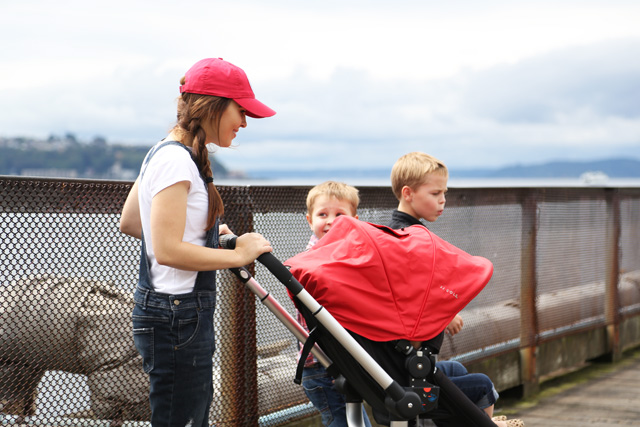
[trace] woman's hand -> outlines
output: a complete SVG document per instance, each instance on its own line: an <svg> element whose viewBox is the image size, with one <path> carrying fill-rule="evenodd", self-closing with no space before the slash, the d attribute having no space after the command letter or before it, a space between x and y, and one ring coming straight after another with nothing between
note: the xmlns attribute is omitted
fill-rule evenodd
<svg viewBox="0 0 640 427"><path fill-rule="evenodd" d="M227 234L233 234L233 233L227 225L228 224L220 224L219 227L219 233L220 235Z"/></svg>
<svg viewBox="0 0 640 427"><path fill-rule="evenodd" d="M234 250L239 257L241 265L245 265L252 262L263 253L272 252L273 250L269 242L259 233L246 233L236 239L236 246Z"/></svg>

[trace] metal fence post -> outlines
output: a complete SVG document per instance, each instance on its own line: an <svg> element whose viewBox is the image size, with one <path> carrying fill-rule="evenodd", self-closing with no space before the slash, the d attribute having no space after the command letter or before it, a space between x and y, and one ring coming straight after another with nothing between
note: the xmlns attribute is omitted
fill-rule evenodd
<svg viewBox="0 0 640 427"><path fill-rule="evenodd" d="M614 362L619 360L622 356L622 347L620 339L620 299L618 291L618 286L620 274L620 243L621 223L620 200L618 189L608 188L605 193L607 208L606 240L608 246L606 264L605 316L606 321L607 341L610 360Z"/></svg>
<svg viewBox="0 0 640 427"><path fill-rule="evenodd" d="M521 268L520 319L520 355L523 396L527 397L533 395L539 391L539 378L537 370L537 358L538 324L536 304L537 281L536 268L536 261L538 221L538 192L534 190L523 190L522 207Z"/></svg>
<svg viewBox="0 0 640 427"><path fill-rule="evenodd" d="M221 425L258 426L258 389L255 298L234 275L229 274L231 287L224 292L226 300L218 305L225 308L225 317L223 321L225 335L217 331L217 343L220 354L220 384L223 407L218 409L222 415ZM221 187L220 191L225 203L224 221L237 236L254 231L253 218L253 206L249 187ZM251 274L254 274L254 265L247 266Z"/></svg>

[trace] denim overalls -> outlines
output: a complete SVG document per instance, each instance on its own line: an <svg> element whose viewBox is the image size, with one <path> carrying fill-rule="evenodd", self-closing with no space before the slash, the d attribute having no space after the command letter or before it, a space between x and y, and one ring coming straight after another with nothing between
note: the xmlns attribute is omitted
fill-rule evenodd
<svg viewBox="0 0 640 427"><path fill-rule="evenodd" d="M143 359L143 368L150 378L151 423L153 427L164 426L208 426L208 415L213 396L212 359L215 348L213 321L216 300L215 271L199 272L192 293L173 295L155 292L149 278L149 267L144 240L142 235L139 282L134 295L135 306L132 315L135 346ZM218 220L206 236L205 247L218 247ZM168 144L178 144L191 152L189 148L175 141L169 141L160 145L148 154L144 164L141 179L148 163L157 150Z"/></svg>

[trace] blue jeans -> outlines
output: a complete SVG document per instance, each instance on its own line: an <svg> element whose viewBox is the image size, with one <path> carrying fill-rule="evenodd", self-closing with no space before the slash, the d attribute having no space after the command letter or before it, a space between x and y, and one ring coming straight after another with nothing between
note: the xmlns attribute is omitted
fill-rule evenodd
<svg viewBox="0 0 640 427"><path fill-rule="evenodd" d="M173 296L153 292L138 288L134 296L136 304L133 311L133 331L136 348L143 358L143 370L149 374L150 382L151 424L155 427L188 425L197 427L209 425L208 415L213 396L212 367L212 357L215 349L214 343L213 319L215 299L215 292L207 291Z"/></svg>
<svg viewBox="0 0 640 427"><path fill-rule="evenodd" d="M340 427L347 427L345 404L345 397L334 388L334 380L320 364L312 367L303 368L302 383L305 393L313 405L321 414L323 426ZM372 427L369 420L363 405L363 419L367 427Z"/></svg>
<svg viewBox="0 0 640 427"><path fill-rule="evenodd" d="M492 382L487 375L479 373L468 373L467 369L460 363L456 361L442 361L436 363L436 367L442 371L465 395L482 410L495 404L498 398L498 394Z"/></svg>

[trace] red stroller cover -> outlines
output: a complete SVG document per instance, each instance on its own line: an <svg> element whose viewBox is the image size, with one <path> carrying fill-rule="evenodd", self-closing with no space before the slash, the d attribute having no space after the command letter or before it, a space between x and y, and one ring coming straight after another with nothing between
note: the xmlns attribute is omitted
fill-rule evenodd
<svg viewBox="0 0 640 427"><path fill-rule="evenodd" d="M317 301L329 311L344 328L374 341L389 341L399 339L418 341L429 340L443 331L450 322L488 283L493 271L493 264L487 259L469 254L440 238L419 224L399 230L358 220L346 215L337 218L329 232L309 251L298 254L285 262L293 275Z"/></svg>

